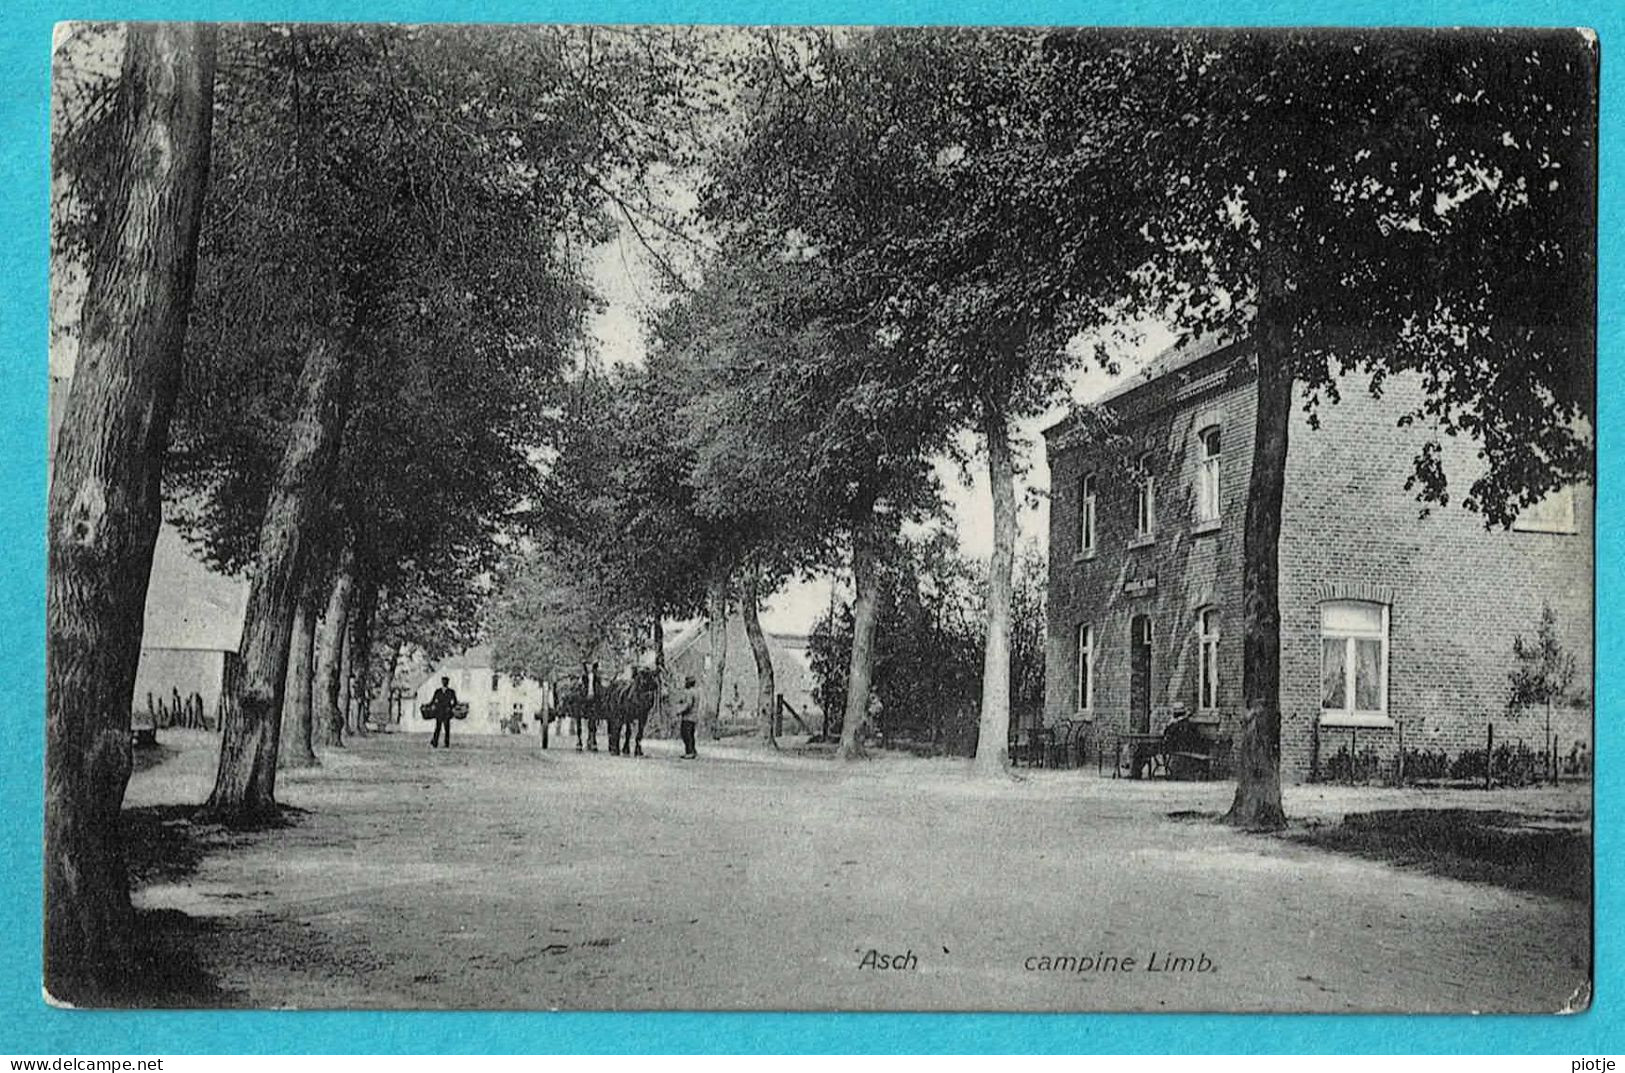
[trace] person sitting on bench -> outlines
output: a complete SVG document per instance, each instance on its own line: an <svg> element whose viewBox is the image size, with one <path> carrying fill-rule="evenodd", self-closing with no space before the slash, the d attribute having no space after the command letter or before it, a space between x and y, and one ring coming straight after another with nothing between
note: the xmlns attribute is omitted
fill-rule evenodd
<svg viewBox="0 0 1625 1073"><path fill-rule="evenodd" d="M1211 761L1206 740L1198 727L1183 708L1177 708L1172 719L1164 729L1162 746L1169 777L1176 780L1190 779L1205 773Z"/></svg>

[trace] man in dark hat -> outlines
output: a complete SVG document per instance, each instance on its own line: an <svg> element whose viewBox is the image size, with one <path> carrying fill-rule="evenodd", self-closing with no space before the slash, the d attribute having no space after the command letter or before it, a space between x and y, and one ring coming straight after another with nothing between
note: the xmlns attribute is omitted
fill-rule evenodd
<svg viewBox="0 0 1625 1073"><path fill-rule="evenodd" d="M450 686L450 677L442 677L442 684L435 692L429 706L430 713L436 725L431 741L431 747L439 747L443 733L445 747L450 747L450 726L458 704L457 694Z"/></svg>

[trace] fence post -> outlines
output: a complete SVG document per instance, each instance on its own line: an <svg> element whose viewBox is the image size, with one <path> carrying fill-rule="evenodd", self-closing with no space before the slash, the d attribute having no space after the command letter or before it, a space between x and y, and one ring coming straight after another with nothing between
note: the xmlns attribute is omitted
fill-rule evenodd
<svg viewBox="0 0 1625 1073"><path fill-rule="evenodd" d="M1492 773L1494 733L1493 722L1489 722L1487 728L1485 789L1489 791L1492 787Z"/></svg>

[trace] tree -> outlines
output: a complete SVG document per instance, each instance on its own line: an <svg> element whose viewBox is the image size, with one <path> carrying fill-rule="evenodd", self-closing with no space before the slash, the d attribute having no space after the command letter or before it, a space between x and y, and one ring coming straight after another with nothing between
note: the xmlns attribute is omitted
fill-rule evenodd
<svg viewBox="0 0 1625 1073"><path fill-rule="evenodd" d="M306 545L318 505L325 499L344 421L352 367L343 358L341 345L318 341L307 359L299 384L298 421L292 429L261 530L257 571L250 589L240 650L241 665L224 710L221 751L215 786L202 812L207 817L233 823L265 821L276 816L275 787L281 721L294 616L301 602L302 560L311 554Z"/></svg>
<svg viewBox="0 0 1625 1073"><path fill-rule="evenodd" d="M319 762L315 752L314 693L317 620L316 593L310 590L308 571L305 579L306 590L297 607L289 644L289 655L280 732L281 738L277 763L283 768L316 766Z"/></svg>
<svg viewBox="0 0 1625 1073"><path fill-rule="evenodd" d="M569 240L593 239L600 197L583 175L601 160L601 135L575 107L578 98L542 99L575 81L560 39L514 32L476 39L462 28L251 27L235 38L230 151L210 236L208 328L200 337L180 488L192 533L226 566L255 565L256 580L273 577L272 508L282 502L308 553L287 561L294 575L251 606L244 638L266 630L263 668L244 667L242 684L281 682L286 653L273 652L295 610L297 572L349 549L348 572L333 576L333 587L348 586L340 634L357 654L342 678L364 706L375 679L371 639L382 598L427 580L448 606L463 606L498 560L496 540L537 485L534 454L551 426L543 417L544 392L576 343L589 302ZM275 737L257 725L275 714L255 702L228 707L228 730L212 812L240 819L266 813L273 806ZM290 408L280 387L306 354L336 355L344 450L321 453L323 471L296 485L270 459L291 457L287 431L311 420L311 397ZM286 156L264 152L275 141L292 146ZM339 660L321 664L331 687ZM505 64L536 77L529 85ZM332 511L317 491L331 488Z"/></svg>
<svg viewBox="0 0 1625 1073"><path fill-rule="evenodd" d="M1532 705L1543 705L1546 717L1544 735L1549 777L1555 785L1557 778L1556 744L1551 731L1552 707L1567 697L1576 673L1575 655L1564 648L1556 630L1556 615L1547 603L1543 608L1534 641L1526 641L1522 635L1515 636L1513 644L1514 668L1509 674L1508 713L1516 713Z"/></svg>
<svg viewBox="0 0 1625 1073"><path fill-rule="evenodd" d="M840 564L843 550L849 558L856 590L857 624L849 649L847 707L840 756L860 757L875 626L877 563L887 557L901 526L935 504L936 488L924 460L943 437L934 402L910 381L908 366L888 363L864 330L849 325L853 296L820 257L780 246L772 233L723 245L700 288L670 309L657 338L686 369L685 433L693 461L688 478L708 538L725 542L729 559L746 564L746 600L777 588L787 576ZM720 222L734 211L729 190L718 187L708 211ZM769 726L776 697L764 688L757 699L764 727ZM764 641L757 651L759 685L771 681Z"/></svg>
<svg viewBox="0 0 1625 1073"><path fill-rule="evenodd" d="M488 635L498 671L544 681L576 674L586 665L609 659L618 652L622 636L619 609L604 599L605 590L595 575L591 561L566 545L533 549L509 563L488 619Z"/></svg>
<svg viewBox="0 0 1625 1073"><path fill-rule="evenodd" d="M131 913L120 841L120 808L130 769L129 708L140 648L147 583L160 519L159 487L192 291L200 213L208 171L214 65L214 31L199 25L157 23L126 27L122 63L100 151L107 155L104 182L82 192L94 204L78 356L54 461L49 500L46 827L46 986L53 996L70 1001L93 1001L115 985L126 964Z"/></svg>
<svg viewBox="0 0 1625 1073"><path fill-rule="evenodd" d="M1425 399L1399 423L1430 428L1407 484L1424 504L1444 506L1450 497L1440 438L1463 436L1475 439L1482 465L1459 502L1500 526L1556 488L1590 478L1592 463L1595 126L1596 44L1575 33L1258 31L1172 35L1158 92L1145 98L1165 130L1140 163L1167 178L1166 195L1145 227L1161 251L1144 274L1146 307L1164 310L1186 332L1227 331L1251 336L1257 355L1258 403L1244 542L1244 725L1238 749L1238 788L1227 820L1248 827L1281 826L1277 558L1289 428L1296 399L1308 412L1337 399L1342 374L1363 373L1374 395L1401 373L1420 378Z"/></svg>
<svg viewBox="0 0 1625 1073"><path fill-rule="evenodd" d="M1122 34L1010 31L880 31L821 36L789 48L791 60L781 59L777 40L767 42L782 86L728 179L737 206L729 221L784 243L793 238L845 282L853 322L864 326L876 358L905 371L913 390L936 401L939 430L974 429L984 445L993 495L995 547L990 561L978 769L1004 771L1009 712L1010 606L1016 539L1015 476L1021 464L1010 431L1013 420L1041 411L1060 390L1062 375L1083 358L1068 346L1082 331L1109 322L1150 250L1141 229L1151 200L1163 196L1159 178L1126 163L1140 151L1145 132L1135 111L1116 105L1155 75L1141 61L1149 48Z"/></svg>
<svg viewBox="0 0 1625 1073"><path fill-rule="evenodd" d="M976 706L980 695L986 575L980 565L959 554L953 529L941 518L921 533L902 539L881 565L871 689L881 714L881 732L887 740L923 740L952 754L974 756L977 746ZM809 661L827 704L838 711L847 707L849 674L846 655L851 649L854 620L851 603L836 607L813 629ZM1030 591L1031 570L1022 570L1021 603L1042 597ZM1031 687L1018 680L1012 692L1024 696ZM1037 693L1042 694L1041 653Z"/></svg>

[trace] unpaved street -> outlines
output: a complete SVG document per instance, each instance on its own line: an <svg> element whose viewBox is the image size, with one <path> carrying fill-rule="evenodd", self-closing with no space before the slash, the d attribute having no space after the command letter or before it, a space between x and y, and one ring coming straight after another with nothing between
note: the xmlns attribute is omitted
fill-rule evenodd
<svg viewBox="0 0 1625 1073"><path fill-rule="evenodd" d="M191 875L138 889L136 905L212 919L202 961L234 1002L252 1006L327 1007L931 1009L1559 1010L1589 975L1589 907L1577 902L1459 881L1168 816L1170 812L1222 810L1229 784L1138 784L1077 772L1038 772L1019 782L978 783L960 762L888 758L846 767L825 758L712 745L698 763L678 762L672 744L654 741L643 760L542 749L535 737L461 738L449 753L400 735L361 740L312 771L283 774L280 799L305 812L292 827L244 836L205 835L211 847ZM215 762L210 735L168 732L175 755L133 779L126 803L132 808L203 800ZM1415 803L1415 792L1289 789L1288 810L1296 817ZM1045 959L1068 966L1118 958L1116 971L1036 971ZM909 956L901 969L878 969L869 954ZM1181 957L1209 971L1159 971ZM1584 797L1568 791L1556 804L1583 807Z"/></svg>

